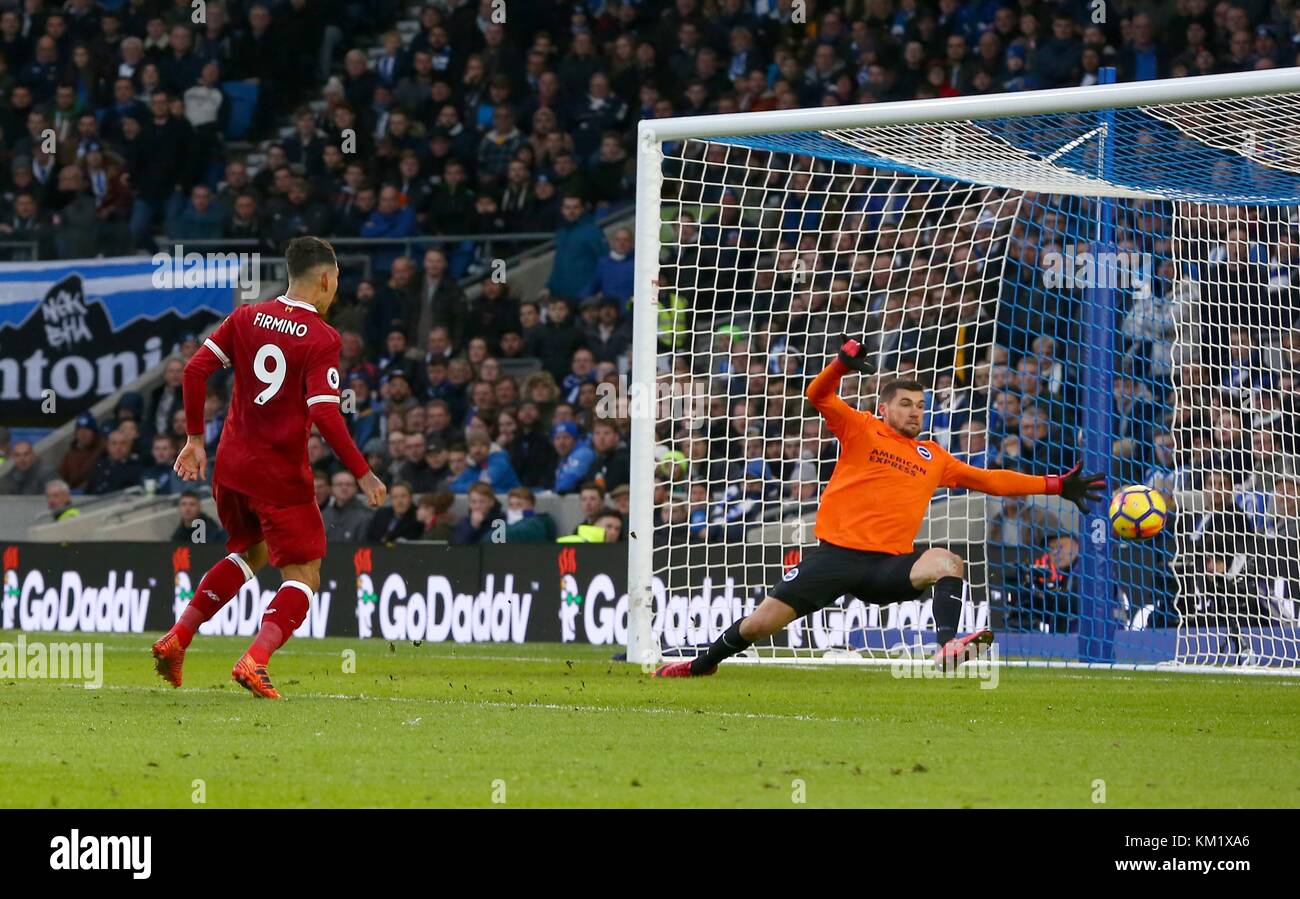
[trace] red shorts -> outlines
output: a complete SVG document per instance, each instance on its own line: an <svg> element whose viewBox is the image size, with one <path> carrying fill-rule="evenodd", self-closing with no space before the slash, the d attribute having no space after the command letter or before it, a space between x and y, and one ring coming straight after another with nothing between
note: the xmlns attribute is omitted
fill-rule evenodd
<svg viewBox="0 0 1300 899"><path fill-rule="evenodd" d="M326 548L325 530L320 510L314 501L292 506L275 505L214 483L212 488L220 522L228 535L226 549L233 553L242 552L265 540L268 546L270 564L278 568L285 565L306 563L324 558Z"/></svg>

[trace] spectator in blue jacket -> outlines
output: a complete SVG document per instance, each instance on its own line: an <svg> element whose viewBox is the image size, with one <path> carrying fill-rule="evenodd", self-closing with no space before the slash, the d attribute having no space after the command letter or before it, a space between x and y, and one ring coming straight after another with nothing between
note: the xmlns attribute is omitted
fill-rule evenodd
<svg viewBox="0 0 1300 899"><path fill-rule="evenodd" d="M475 483L468 489L468 513L454 525L450 541L452 545L470 545L491 540L492 534L500 520L500 531L504 537L506 522L505 513L489 485L481 483Z"/></svg>
<svg viewBox="0 0 1300 899"><path fill-rule="evenodd" d="M607 252L608 246L603 234L588 211L585 201L580 196L570 195L564 198L561 208L561 225L556 233L555 246L555 261L546 286L552 295L574 300L582 297L585 289L592 280L601 257Z"/></svg>
<svg viewBox="0 0 1300 899"><path fill-rule="evenodd" d="M199 184L191 190L190 201L172 222L168 230L168 236L175 240L211 240L220 239L222 235L223 213L213 204L211 190L205 185Z"/></svg>
<svg viewBox="0 0 1300 899"><path fill-rule="evenodd" d="M450 490L457 494L464 494L476 483L485 482L497 493L504 493L520 485L519 480L509 460L509 455L503 450L494 448L489 438L481 434L474 434L469 437L467 444L467 468L453 480Z"/></svg>
<svg viewBox="0 0 1300 899"><path fill-rule="evenodd" d="M619 228L614 233L610 250L598 260L594 274L583 293L583 297L613 298L618 300L620 312L625 313L633 293L634 269L633 234L629 228Z"/></svg>
<svg viewBox="0 0 1300 899"><path fill-rule="evenodd" d="M361 228L361 236L371 238L394 238L415 236L417 232L415 213L409 208L400 205L400 195L395 187L386 184L380 192L376 208ZM376 248L371 252L375 270L386 273L390 271L394 260L403 253L403 248L399 246Z"/></svg>
<svg viewBox="0 0 1300 899"><path fill-rule="evenodd" d="M364 446L380 433L380 425L384 412L382 401L373 395L371 384L363 371L353 371L349 379L349 386L353 393L352 411L345 413L345 418L355 443L359 446Z"/></svg>
<svg viewBox="0 0 1300 899"><path fill-rule="evenodd" d="M583 482L585 475L595 458L594 452L588 444L579 442L579 431L577 425L572 422L566 421L558 424L552 429L552 440L558 456L554 488L556 493L564 494L577 492Z"/></svg>

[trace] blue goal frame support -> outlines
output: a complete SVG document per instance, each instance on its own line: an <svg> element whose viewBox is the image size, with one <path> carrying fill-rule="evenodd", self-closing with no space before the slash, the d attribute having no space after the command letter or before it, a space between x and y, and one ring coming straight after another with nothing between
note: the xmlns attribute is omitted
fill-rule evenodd
<svg viewBox="0 0 1300 899"><path fill-rule="evenodd" d="M1116 286L1115 199L1098 196L1096 230L1090 249L1093 254L1093 282L1086 287L1087 301L1082 342L1085 347L1082 427L1084 435L1083 472L1100 471L1110 475L1114 429L1112 417L1115 354L1113 345L1118 296ZM1090 662L1113 662L1116 624L1108 522L1106 515L1108 499L1081 519L1081 564L1078 651L1079 659ZM1100 140L1099 177L1109 180L1112 171L1115 117L1113 108L1099 112ZM1101 84L1115 84L1116 68L1103 66L1099 72Z"/></svg>

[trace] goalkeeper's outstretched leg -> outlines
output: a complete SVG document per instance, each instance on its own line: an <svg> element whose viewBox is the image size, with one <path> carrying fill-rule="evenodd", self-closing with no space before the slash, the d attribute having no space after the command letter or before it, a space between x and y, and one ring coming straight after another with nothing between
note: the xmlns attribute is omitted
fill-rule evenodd
<svg viewBox="0 0 1300 899"><path fill-rule="evenodd" d="M694 659L660 667L655 676L668 677L703 676L713 674L720 662L745 650L759 640L772 636L791 622L833 604L840 596L851 593L866 602L885 604L916 599L929 588L934 587L933 611L940 649L936 662L946 665L962 660L971 646L991 641L991 632L985 630L959 639L955 637L961 609L964 564L960 555L939 547L899 555L848 549L824 543L808 552L798 565L788 571L752 614L733 623L703 654Z"/></svg>

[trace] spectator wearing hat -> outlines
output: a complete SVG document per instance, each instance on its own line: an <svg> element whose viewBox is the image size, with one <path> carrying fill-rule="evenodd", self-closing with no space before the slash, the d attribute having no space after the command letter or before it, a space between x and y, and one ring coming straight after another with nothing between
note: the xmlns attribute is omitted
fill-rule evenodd
<svg viewBox="0 0 1300 899"><path fill-rule="evenodd" d="M97 426L94 416L87 412L77 417L71 444L59 464L58 472L61 479L73 490L83 490L88 483L99 459L105 450L105 441Z"/></svg>
<svg viewBox="0 0 1300 899"><path fill-rule="evenodd" d="M1012 92L1036 89L1039 83L1027 67L1027 50L1023 44L1016 43L1009 46L1005 54L1004 71L1002 78L1002 90Z"/></svg>
<svg viewBox="0 0 1300 899"><path fill-rule="evenodd" d="M726 489L722 499L711 508L708 515L707 537L711 542L722 541L732 542L742 540L747 525L758 520L762 513L765 490L771 478L771 474L765 462L759 458L746 463L743 480L739 483L731 483Z"/></svg>
<svg viewBox="0 0 1300 899"><path fill-rule="evenodd" d="M379 354L376 360L378 367L387 373L400 369L413 390L417 382L416 377L417 364L409 347L405 329L399 321L394 320L389 327L386 334L383 351Z"/></svg>
<svg viewBox="0 0 1300 899"><path fill-rule="evenodd" d="M412 392L412 386L406 369L400 366L394 366L386 371L381 381L381 393L386 414L396 412L403 416L412 408L420 404Z"/></svg>
<svg viewBox="0 0 1300 899"><path fill-rule="evenodd" d="M449 445L446 441L426 435L426 444L425 459L434 478L434 491L450 491L450 485L457 475L452 472L450 465Z"/></svg>
<svg viewBox="0 0 1300 899"><path fill-rule="evenodd" d="M630 513L630 486L627 484L620 484L612 489L609 493L608 496L614 507L623 518L625 523Z"/></svg>
<svg viewBox="0 0 1300 899"><path fill-rule="evenodd" d="M510 463L508 454L493 444L489 437L479 434L471 434L467 442L466 468L453 481L450 488L454 493L463 494L475 483L487 483L496 492L504 492L520 485L519 478Z"/></svg>
<svg viewBox="0 0 1300 899"><path fill-rule="evenodd" d="M589 445L580 441L580 433L577 425L570 421L564 421L552 427L552 440L557 456L553 489L556 493L565 494L572 493L578 490L596 455Z"/></svg>
<svg viewBox="0 0 1300 899"><path fill-rule="evenodd" d="M620 303L616 298L606 295L599 302L594 323L586 328L586 342L598 363L608 362L617 364L620 358L630 350L631 342L630 322L620 320Z"/></svg>

